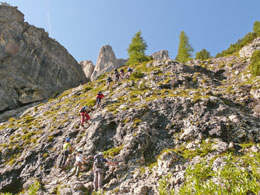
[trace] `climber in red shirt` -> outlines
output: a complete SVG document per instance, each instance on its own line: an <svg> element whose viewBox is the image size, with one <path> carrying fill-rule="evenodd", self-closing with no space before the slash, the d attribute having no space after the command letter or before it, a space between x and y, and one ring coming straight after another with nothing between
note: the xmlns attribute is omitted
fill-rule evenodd
<svg viewBox="0 0 260 195"><path fill-rule="evenodd" d="M99 91L96 97L96 105L99 106L101 101L101 100L104 96L101 91Z"/></svg>

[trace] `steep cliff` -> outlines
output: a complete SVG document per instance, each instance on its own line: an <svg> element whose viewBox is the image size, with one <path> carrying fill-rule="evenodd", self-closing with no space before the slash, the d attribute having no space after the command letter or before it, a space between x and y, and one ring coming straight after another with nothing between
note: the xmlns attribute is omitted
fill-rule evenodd
<svg viewBox="0 0 260 195"><path fill-rule="evenodd" d="M24 22L24 16L17 8L9 6L1 5L0 8L0 113L0 121L5 120L13 114L18 112L9 112L9 115L6 111L23 106L44 100L67 89L78 86L81 83L88 82L81 67L72 56L68 53L66 49L53 39L49 38L48 33L44 31L44 29L37 28Z"/></svg>

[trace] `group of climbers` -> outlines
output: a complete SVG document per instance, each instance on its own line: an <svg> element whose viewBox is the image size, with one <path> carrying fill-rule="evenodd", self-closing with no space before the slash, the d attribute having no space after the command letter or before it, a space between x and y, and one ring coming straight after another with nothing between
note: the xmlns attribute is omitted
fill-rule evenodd
<svg viewBox="0 0 260 195"><path fill-rule="evenodd" d="M87 159L88 158L84 157L83 152L79 150L73 153L73 147L72 147L70 139L67 138L64 143L63 146L62 156L59 165L59 169L60 167L63 171L65 168L66 163L69 159L73 158L75 162L72 172L67 176L70 177L74 175L78 176L83 165L87 163ZM117 162L109 161L104 157L102 151L94 156L93 169L94 177L93 186L95 191L102 189L103 177L105 172L104 167L105 169L105 165L117 165ZM127 73L125 74L123 69L120 69L120 74L117 69L114 70L113 75L109 76L107 79L107 89L111 88L110 87L111 82L113 81L111 77L112 76L114 77L114 81L118 83L119 79L129 78L133 71L131 68L128 68ZM91 108L86 105L81 108L80 109L80 114L81 118L80 122L80 126L84 127L84 123L86 123L90 120L90 116L89 113L93 111L93 108ZM96 97L96 107L100 106L101 101L104 97L103 92L99 91Z"/></svg>
<svg viewBox="0 0 260 195"><path fill-rule="evenodd" d="M84 127L84 123L89 121L90 119L89 113L94 110L90 108L86 105L87 106L83 106L80 110L80 113L81 117L80 126ZM119 78L123 79L124 78L129 78L133 71L132 68L129 67L126 74L124 74L124 70L122 69L120 69L120 74L117 69L115 69L113 74L116 82L120 79ZM99 107L101 102L101 101L104 97L103 93L100 91L99 91L96 97L96 106ZM111 82L113 81L110 75L107 79L107 89L110 89Z"/></svg>
<svg viewBox="0 0 260 195"><path fill-rule="evenodd" d="M80 172L82 169L83 165L89 163L87 162L88 158L87 158L83 155L83 151L79 150L73 153L73 149L70 142L70 139L67 138L63 146L63 151L61 159L59 164L59 168L63 170L69 158L74 158L75 163L73 168L71 172L67 177L67 178L72 176L75 175L78 177ZM104 156L102 152L100 152L94 156L93 166L92 168L94 175L93 185L94 191L102 190L103 188L103 180L105 172L105 169L106 165L111 165L113 166L118 164L118 162L108 161Z"/></svg>
<svg viewBox="0 0 260 195"><path fill-rule="evenodd" d="M125 75L124 69L120 69L119 73L117 69L115 69L111 76L108 76L107 81L107 89L110 89L111 82L113 81L112 78L113 77L114 77L114 81L117 82L119 81L119 79L129 78L133 71L133 69L129 67L127 70L127 72Z"/></svg>

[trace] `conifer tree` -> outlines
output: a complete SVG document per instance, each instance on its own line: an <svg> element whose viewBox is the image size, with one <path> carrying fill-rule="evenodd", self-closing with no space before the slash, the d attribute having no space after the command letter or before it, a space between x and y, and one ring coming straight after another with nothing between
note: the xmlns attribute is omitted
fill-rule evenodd
<svg viewBox="0 0 260 195"><path fill-rule="evenodd" d="M176 61L178 61L184 63L191 59L192 57L192 55L193 49L189 43L189 40L187 36L184 31L182 31L179 37L180 41L179 44L178 53L176 57Z"/></svg>
<svg viewBox="0 0 260 195"><path fill-rule="evenodd" d="M253 28L253 32L256 33L260 33L260 21L255 21Z"/></svg>
<svg viewBox="0 0 260 195"><path fill-rule="evenodd" d="M211 53L206 50L206 49L202 49L201 51L196 53L196 55L195 59L204 60L209 59L207 58L211 58L210 54Z"/></svg>
<svg viewBox="0 0 260 195"><path fill-rule="evenodd" d="M141 36L141 31L140 31L135 34L135 35L132 39L132 41L128 48L128 53L129 57L128 64L140 63L141 62L148 61L148 57L145 54L145 50L147 49L147 45L143 38Z"/></svg>

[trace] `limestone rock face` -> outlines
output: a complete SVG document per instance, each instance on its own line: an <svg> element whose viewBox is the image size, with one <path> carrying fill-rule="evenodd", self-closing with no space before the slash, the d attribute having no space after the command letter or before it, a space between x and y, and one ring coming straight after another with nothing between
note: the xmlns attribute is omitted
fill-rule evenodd
<svg viewBox="0 0 260 195"><path fill-rule="evenodd" d="M69 54L67 50L56 41L50 38L44 30L30 25L24 21L24 15L16 8L11 6L1 5L0 8L0 112L1 112L43 100L66 89L78 86L82 82L86 82L87 80L80 66L74 58Z"/></svg>
<svg viewBox="0 0 260 195"><path fill-rule="evenodd" d="M91 79L92 81L98 78L98 77L106 72L108 72L118 67L117 60L115 55L113 51L111 46L109 45L104 45L100 50L96 65L94 69L94 71L91 76Z"/></svg>
<svg viewBox="0 0 260 195"><path fill-rule="evenodd" d="M169 58L168 51L166 50L162 50L157 52L156 52L152 54L153 59L156 60L168 60Z"/></svg>
<svg viewBox="0 0 260 195"><path fill-rule="evenodd" d="M260 50L260 37L257 38L250 44L243 47L239 52L240 57L244 58L246 57L250 58L255 50Z"/></svg>
<svg viewBox="0 0 260 195"><path fill-rule="evenodd" d="M90 79L91 76L94 70L94 66L93 62L89 60L84 60L86 61L81 61L80 64L81 65L84 72L87 78Z"/></svg>

